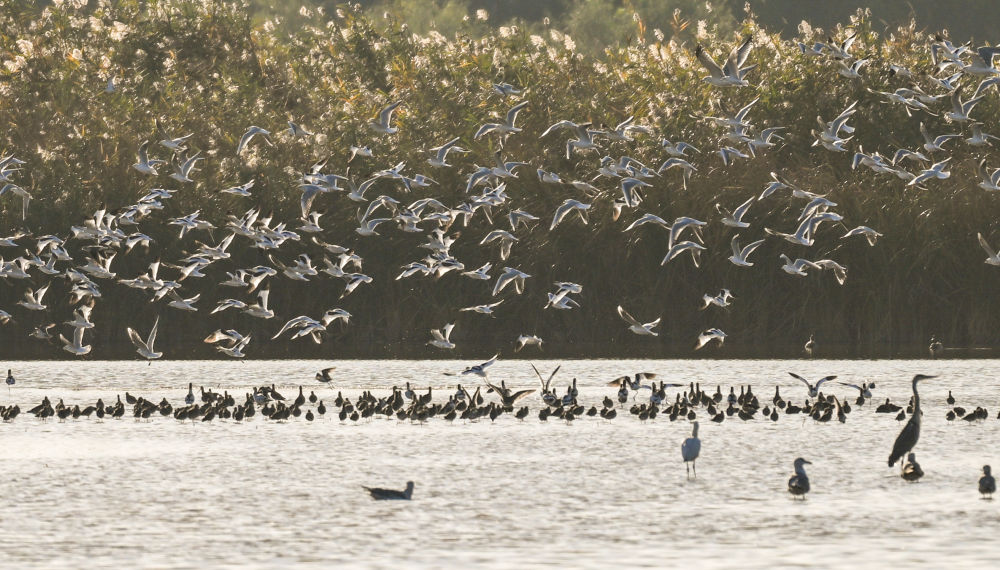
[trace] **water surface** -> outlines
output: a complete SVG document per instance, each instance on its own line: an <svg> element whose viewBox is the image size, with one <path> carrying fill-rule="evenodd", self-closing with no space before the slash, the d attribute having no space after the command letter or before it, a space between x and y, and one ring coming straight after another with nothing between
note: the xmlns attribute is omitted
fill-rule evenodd
<svg viewBox="0 0 1000 570"><path fill-rule="evenodd" d="M505 415L496 421L448 422L436 417L423 424L384 419L341 423L333 412L315 421L272 422L257 416L251 421L178 422L174 419L41 421L25 414L0 427L2 519L0 566L14 568L366 567L656 567L751 568L884 566L971 568L991 567L1000 557L994 538L1000 526L1000 501L980 501L975 485L985 462L1000 468L997 361L535 361L544 373L561 363L555 382L561 391L574 376L587 407L616 392L604 384L620 374L651 370L668 382L699 382L707 389L748 383L767 405L776 386L800 404L807 392L786 371L814 379L834 373L847 382L875 381L875 404L888 397L905 406L913 373L941 374L922 384L923 428L916 455L927 475L919 484L905 484L885 462L902 423L868 405L853 410L844 425L782 415L779 421L729 419L717 425L700 413L702 449L697 480L687 480L679 446L690 433L689 421L639 421L622 409L616 420L539 421L535 414L542 404L536 393L525 401L533 410L524 423ZM457 380L475 387L477 378L447 376L474 362L424 361L339 361L332 387L311 380L324 361L191 362L160 361L150 366L137 362L12 362L18 382L0 401L31 407L44 395L80 406L125 393L180 403L189 383L242 396L254 386L274 383L286 397L294 397L300 383L331 405L338 389L352 398L366 388L382 396L394 385L434 386L437 401L452 393ZM794 457L807 457L812 490L805 501L793 501L785 489ZM490 371L513 386L538 386L526 361L499 361ZM949 388L964 407L986 406L991 418L976 423L945 421ZM417 483L411 502L374 502L360 486L403 487L410 478ZM838 385L831 391L853 403L856 392Z"/></svg>

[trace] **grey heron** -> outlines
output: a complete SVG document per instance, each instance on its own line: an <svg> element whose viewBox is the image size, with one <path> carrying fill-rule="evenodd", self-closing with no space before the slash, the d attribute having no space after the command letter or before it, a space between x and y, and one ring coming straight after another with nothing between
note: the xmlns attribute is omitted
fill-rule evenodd
<svg viewBox="0 0 1000 570"><path fill-rule="evenodd" d="M692 422L692 432L691 437L685 439L681 447L682 456L688 471L689 478L693 469L696 478L696 467L695 462L699 455L701 444L698 434L699 425L697 421Z"/></svg>
<svg viewBox="0 0 1000 570"><path fill-rule="evenodd" d="M913 411L909 420L895 440L892 451L888 460L888 466L891 467L906 454L914 448L919 439L920 431L920 420L921 416L919 394L918 396L917 385L919 381L937 377L922 374L918 374L913 377L912 383L913 399Z"/></svg>

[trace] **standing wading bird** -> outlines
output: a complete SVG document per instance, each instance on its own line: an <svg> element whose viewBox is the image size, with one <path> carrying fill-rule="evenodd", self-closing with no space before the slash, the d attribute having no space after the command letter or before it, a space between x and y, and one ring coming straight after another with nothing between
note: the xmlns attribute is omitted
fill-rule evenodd
<svg viewBox="0 0 1000 570"><path fill-rule="evenodd" d="M931 358L936 358L941 355L944 351L943 343L934 336L936 335L932 335L928 349Z"/></svg>
<svg viewBox="0 0 1000 570"><path fill-rule="evenodd" d="M814 334L811 334L808 341L804 344L804 351L808 357L812 357L816 348L816 344L814 338Z"/></svg>
<svg viewBox="0 0 1000 570"><path fill-rule="evenodd" d="M794 460L794 469L795 473L788 481L788 490L793 496L800 496L804 499L804 495L809 492L810 488L809 480L803 466L805 464L811 464L811 462L800 457Z"/></svg>
<svg viewBox="0 0 1000 570"><path fill-rule="evenodd" d="M685 439L681 447L682 457L688 470L688 478L693 470L695 478L697 477L695 464L700 452L701 443L698 434L699 425L697 421L692 422L692 433L691 437Z"/></svg>
<svg viewBox="0 0 1000 570"><path fill-rule="evenodd" d="M372 488L365 486L362 487L370 493L371 497L376 500L410 500L414 489L414 481L408 481L405 490L402 491L382 488Z"/></svg>
<svg viewBox="0 0 1000 570"><path fill-rule="evenodd" d="M908 454L907 459L902 469L901 477L905 480L911 482L916 482L925 474L915 459L915 454L911 452Z"/></svg>
<svg viewBox="0 0 1000 570"><path fill-rule="evenodd" d="M918 374L913 377L912 383L913 401L913 410L909 420L896 438L892 451L888 459L888 466L891 467L906 454L913 449L919 440L921 416L919 395L917 389L918 382L922 380L935 378L936 376Z"/></svg>
<svg viewBox="0 0 1000 570"><path fill-rule="evenodd" d="M988 465L983 465L983 476L979 481L979 491L983 496L984 499L992 499L992 495L996 490L996 485L994 477L991 474L991 467Z"/></svg>
<svg viewBox="0 0 1000 570"><path fill-rule="evenodd" d="M12 370L8 368L8 375L6 379L6 383L10 393L10 387L14 385L15 383L15 379L12 374Z"/></svg>

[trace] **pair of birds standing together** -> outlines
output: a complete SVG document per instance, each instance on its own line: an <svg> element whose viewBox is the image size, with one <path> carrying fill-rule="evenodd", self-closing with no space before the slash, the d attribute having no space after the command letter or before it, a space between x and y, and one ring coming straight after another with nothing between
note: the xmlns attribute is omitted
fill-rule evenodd
<svg viewBox="0 0 1000 570"><path fill-rule="evenodd" d="M700 453L701 443L698 437L699 423L695 420L692 424L692 433L691 437L685 439L681 447L682 456L687 468L688 478L693 474L696 476L696 472L695 463ZM794 496L800 496L804 498L804 495L809 492L810 488L809 480L803 466L812 463L800 457L795 459L794 464L794 475L788 480L788 490Z"/></svg>
<svg viewBox="0 0 1000 570"><path fill-rule="evenodd" d="M907 460L902 469L901 476L905 481L916 482L925 474L915 459L915 454L911 452L907 455ZM978 488L984 499L992 499L992 495L996 490L996 483L994 478L991 473L991 467L985 464L982 469L983 475L978 482Z"/></svg>
<svg viewBox="0 0 1000 570"><path fill-rule="evenodd" d="M942 342L936 338L936 335L932 335L928 349L931 358L937 358L943 354L945 349ZM803 347L803 351L808 357L812 357L817 347L815 340L815 335L811 334L808 340Z"/></svg>

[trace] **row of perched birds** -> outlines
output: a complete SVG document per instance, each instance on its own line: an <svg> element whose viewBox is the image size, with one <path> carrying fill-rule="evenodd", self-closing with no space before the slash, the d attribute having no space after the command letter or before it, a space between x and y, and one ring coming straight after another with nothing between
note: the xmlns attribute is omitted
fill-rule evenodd
<svg viewBox="0 0 1000 570"><path fill-rule="evenodd" d="M253 338L248 323L276 320L271 338L309 339L320 344L336 322L346 327L354 315L338 306L313 315L277 315L270 305L271 292L285 293L281 280L308 284L317 291L329 292L328 278L341 281L340 300L377 278L438 280L441 288L455 285L446 274L487 282L483 302L453 309L492 316L509 297L530 291L531 267L496 268L528 234L539 231L541 215L551 215L550 234L563 224L584 223L607 202L612 220L622 219L623 233L648 232L651 225L667 231L663 266L688 255L697 267L705 250L706 221L683 215L670 222L651 212L640 213L645 194L663 189L670 171L678 171L683 185L708 166L694 157L701 152L690 142L662 139L663 163L656 169L629 155L597 157L604 151L634 147L635 137L655 135L655 130L630 117L613 127L594 128L591 121L560 119L539 134L544 141L566 132L565 159L574 161L572 178L535 161L537 183L523 175L530 163L505 157L511 138L527 136L515 121L531 105L526 97L510 107L503 119L481 125L469 145L497 150L481 154L456 137L431 148L426 167L462 175L466 181L464 198L447 205L433 178L393 159L379 166L374 143L359 141L342 163L331 157L301 169L297 220L280 221L257 205L217 221L203 218L200 209L171 217L157 212L169 208L176 193L197 182L198 169L209 157L192 147L195 133L177 136L158 122L160 141L139 143L133 170L142 178L171 186L143 189L135 202L100 207L80 225L37 236L22 230L0 239L0 247L24 252L10 261L0 257L0 280L17 286L5 289L0 305L10 302L8 290L21 299L16 313L0 307L0 323L20 322L29 336L58 345L75 357L89 354L94 310L105 301L114 302L129 290L140 291L157 309L150 321L118 324L142 358L153 360L165 355L156 348L161 309L225 316L203 318L205 341L230 358L244 358ZM762 190L734 207L716 203L720 228L733 228L729 261L741 269L755 266L750 257L768 238L810 248L825 242L823 227L844 225L843 239L863 239L872 247L883 234L862 224L848 231L832 197L803 189L777 172ZM930 115L941 98L950 98L953 109L944 115L955 124L969 124L973 134L964 142L985 150L993 139L969 115L1000 80L993 61L997 48L973 50L938 37L929 45L937 74L926 78L931 94L917 87L918 77L900 66L893 66L893 77L910 85L884 94L891 104L904 104L908 112ZM922 149L899 149L890 158L858 149L851 163L919 186L948 176L949 157L927 165L957 133L932 136L923 128L927 141ZM735 112L703 117L703 121L718 128L725 146L717 150L723 168L735 168L779 143L784 126L756 129L750 120L756 98ZM398 269L378 267L372 276L361 271L366 240L377 239L384 224L422 239L416 248L424 256ZM696 57L709 72L706 82L720 89L749 85L751 38L744 40L720 67L700 45ZM792 228L769 229L748 238L752 213L780 194L802 201ZM844 41L801 46L802 57L825 57L853 82L865 80L857 71L866 63L851 56L854 34ZM815 145L842 153L855 135L849 122L858 107L853 101L833 121L819 121ZM0 157L0 195L20 197L22 219L27 217L32 194L18 183L30 165L12 154ZM553 212L529 213L510 193L532 183L570 194ZM793 258L782 252L782 271L797 278L828 270L843 285L848 269L834 258ZM555 282L542 307L556 311L581 309L584 274ZM395 113L407 103L401 99L384 107L368 124L372 136L390 148L401 127L394 124ZM639 336L657 336L661 319L621 305L616 308L627 330ZM266 145L283 144L271 130L253 125L242 136L234 152L240 159ZM454 349L454 320L430 330L427 345L444 350ZM238 200L253 201L256 177L217 190ZM736 295L726 288L704 294L702 308L730 306ZM698 334L693 346L722 345L728 334L715 326ZM237 294L208 302L198 279L209 279ZM451 250L461 240L481 255L475 269L457 258ZM531 89L498 82L492 91L504 101L526 95ZM314 133L291 121L281 140L311 142ZM174 227L177 243L189 253L180 259L161 260ZM121 275L122 259L140 256L143 250L149 255L127 266L149 263L146 272ZM357 204L357 219L336 218L337 228L320 225L329 212L353 210ZM511 340L516 350L544 342L530 330ZM329 243L327 235L343 235L344 223L356 224L351 244ZM999 190L1000 169L991 173L980 163L986 191ZM496 164L464 166L447 161L467 154ZM965 78L982 78L971 98L962 100ZM1000 265L1000 257L980 235L990 264ZM236 261L253 251L260 262L250 267ZM215 230L225 234L213 243L199 241ZM55 304L47 293L54 284L59 291ZM169 150L169 158L154 157L155 149ZM904 169L904 164L922 165L915 174ZM766 213L782 212L786 206L771 205ZM238 313L242 320L217 321ZM410 192L420 198L402 200Z"/></svg>
<svg viewBox="0 0 1000 570"><path fill-rule="evenodd" d="M750 385L729 388L728 394L719 385L711 394L696 383L685 385L655 381L656 373L642 372L613 379L608 385L617 389L614 398L605 395L598 404L588 406L580 400L575 377L562 392L552 384L559 367L545 378L531 365L538 377L540 388L513 389L503 381L496 383L489 380L474 388L457 384L443 403L433 401L433 386L419 392L407 382L403 388L393 387L388 395L379 397L370 391L362 391L353 402L339 391L332 404L341 421L384 417L423 422L432 418L472 420L488 417L493 421L504 414L512 414L518 419L525 419L530 411L523 401L538 391L543 405L536 414L539 420L560 419L569 421L586 416L615 419L621 409L643 421L652 420L661 415L673 421L680 419L697 420L700 414L718 424L733 416L745 421L761 418L777 422L782 415L805 415L819 422L837 421L844 423L854 408L871 404L873 384L835 383L857 392L856 398L841 397L818 390L824 383L836 380L836 375L823 378L813 385L797 374L788 373L805 384L807 397L798 404L781 394L779 385L772 396L759 398ZM124 417L127 411L130 417L147 419L158 416L207 421L217 418L240 420L253 417L257 409L270 420L304 416L309 420L324 416L329 408L313 389L306 395L301 384L296 397L288 401L273 385L258 387L238 400L227 392L217 393L202 387L197 394L191 382L183 406L174 406L165 398L155 402L126 393L112 404L105 404L102 399L91 405L65 405L61 398L54 406L48 397L26 412L38 418ZM981 407L967 413L956 401L949 390L947 420L961 418L969 422L987 418L987 410ZM914 414L914 400L912 396L904 406L892 404L888 397L873 413L892 413L899 422ZM0 406L0 416L9 422L20 413L19 405ZM321 383L331 382L331 368L316 374ZM17 382L9 370L7 384L11 388ZM669 398L667 389L684 388Z"/></svg>

